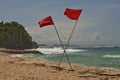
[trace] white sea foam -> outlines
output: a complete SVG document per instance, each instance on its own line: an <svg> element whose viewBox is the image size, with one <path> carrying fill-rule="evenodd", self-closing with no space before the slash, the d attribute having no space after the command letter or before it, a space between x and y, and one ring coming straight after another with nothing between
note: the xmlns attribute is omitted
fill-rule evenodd
<svg viewBox="0 0 120 80"><path fill-rule="evenodd" d="M105 55L102 57L107 58L120 58L120 55Z"/></svg>
<svg viewBox="0 0 120 80"><path fill-rule="evenodd" d="M38 48L36 49L44 54L58 54L63 53L64 50L60 47L56 47L52 48ZM68 53L81 52L86 50L78 49L66 49L66 50Z"/></svg>
<svg viewBox="0 0 120 80"><path fill-rule="evenodd" d="M115 46L93 46L93 48L113 48Z"/></svg>

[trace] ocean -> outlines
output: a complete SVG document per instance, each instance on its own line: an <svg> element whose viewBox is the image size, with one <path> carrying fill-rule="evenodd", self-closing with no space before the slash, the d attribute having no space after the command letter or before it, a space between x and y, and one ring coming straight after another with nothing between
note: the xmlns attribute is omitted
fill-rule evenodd
<svg viewBox="0 0 120 80"><path fill-rule="evenodd" d="M111 46L103 47L98 46L94 47L85 48L75 47L71 46L73 47L68 47L70 48L66 49L67 53L67 57L68 56L71 63L74 64L79 65L92 67L103 68L107 68L111 69L120 70L120 47L115 47ZM25 54L21 56L32 58L41 59L57 62L59 62L63 53L63 49L60 47L51 47L47 48L38 48L36 49L44 54L45 55L35 54ZM64 56L62 61L63 63L67 63L67 61L66 56Z"/></svg>

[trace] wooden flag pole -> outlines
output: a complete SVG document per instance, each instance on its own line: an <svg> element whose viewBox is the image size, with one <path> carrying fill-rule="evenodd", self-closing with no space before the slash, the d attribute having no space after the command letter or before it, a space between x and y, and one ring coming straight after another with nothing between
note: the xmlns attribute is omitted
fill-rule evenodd
<svg viewBox="0 0 120 80"><path fill-rule="evenodd" d="M72 31L68 40L67 45L66 47L69 46L70 41L74 31L78 22L78 19L75 23L75 24ZM65 49L66 49L66 48L65 48Z"/></svg>
<svg viewBox="0 0 120 80"><path fill-rule="evenodd" d="M72 32L71 32L70 37L68 38L68 41L67 41L66 47L65 47L65 51L67 48L69 46L71 38L78 22L78 20L82 11L82 9L79 10L69 9L69 8L66 8L65 12L64 12L64 15L66 15L69 19L76 20L75 25L73 26ZM60 59L59 66L61 63L64 56L64 54L66 55L66 58L68 58L67 54L64 53L61 58L61 60ZM71 69L72 69L72 66L71 66ZM75 14L76 16L74 16ZM70 63L69 64L71 65ZM69 61L70 62L70 61Z"/></svg>
<svg viewBox="0 0 120 80"><path fill-rule="evenodd" d="M69 45L71 38L75 29L78 22L78 20L76 21L71 33L69 38L68 39L65 49L66 50ZM60 65L64 56L64 54L63 54L59 63L59 65ZM71 64L69 60L69 63L71 67L71 69L73 69ZM68 58L67 54L66 57L67 58Z"/></svg>
<svg viewBox="0 0 120 80"><path fill-rule="evenodd" d="M73 70L72 66L68 57L67 52L66 54L66 49L64 48L65 49L63 54L62 55L59 63L58 66L60 66L64 56L65 55L69 64L71 68L71 70Z"/></svg>
<svg viewBox="0 0 120 80"><path fill-rule="evenodd" d="M64 47L61 39L56 27L54 23L54 28L56 32L61 45L65 53L65 48Z"/></svg>
<svg viewBox="0 0 120 80"><path fill-rule="evenodd" d="M62 56L63 59L64 53L66 57L69 64L72 70L72 67L69 59L66 53L66 51L65 47L64 47L61 39L58 32L56 27L54 23L54 28L58 36L58 38L62 47L64 51L63 55ZM62 60L62 59L61 60L59 63L59 68Z"/></svg>

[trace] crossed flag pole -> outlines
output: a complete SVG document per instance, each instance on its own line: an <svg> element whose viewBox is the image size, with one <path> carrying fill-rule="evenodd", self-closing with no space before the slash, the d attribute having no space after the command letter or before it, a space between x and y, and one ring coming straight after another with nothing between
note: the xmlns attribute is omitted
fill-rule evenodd
<svg viewBox="0 0 120 80"><path fill-rule="evenodd" d="M62 48L63 48L64 51L59 62L58 66L60 67L62 61L64 56L65 55L68 62L70 66L71 70L73 70L72 66L67 54L66 50L70 43L71 38L75 29L78 22L78 20L82 11L82 9L79 9L75 10L77 9L72 9L66 8L65 13L64 11L64 15L66 15L69 19L74 20L76 20L75 24L69 37L65 48L64 46L61 39L57 29L53 21L51 16L46 17L39 21L38 23L40 26L41 27L48 26L49 25L53 25L56 32L59 40Z"/></svg>
<svg viewBox="0 0 120 80"><path fill-rule="evenodd" d="M72 36L76 26L78 22L78 19L75 23L75 24L69 37L65 48L65 52L63 53L59 62L59 67L62 61L64 56L64 53L66 57L71 68L71 70L73 70L72 66L66 52L67 47L69 46L70 42Z"/></svg>

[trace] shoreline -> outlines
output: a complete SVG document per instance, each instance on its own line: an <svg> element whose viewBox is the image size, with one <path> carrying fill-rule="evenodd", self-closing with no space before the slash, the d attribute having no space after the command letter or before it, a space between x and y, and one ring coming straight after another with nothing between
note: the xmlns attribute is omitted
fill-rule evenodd
<svg viewBox="0 0 120 80"><path fill-rule="evenodd" d="M58 64L57 62L53 62L45 60L41 60L28 58L22 57L11 57L10 58L11 54L0 52L0 79L3 80L119 80L120 78L120 70L103 69L99 68L95 68L83 66L73 65L72 63L72 65L74 69L74 71L70 71L70 68L68 64L62 63L60 69L58 69Z"/></svg>
<svg viewBox="0 0 120 80"><path fill-rule="evenodd" d="M44 54L36 50L31 49L21 50L8 49L4 48L0 48L0 52L2 52L10 54L28 54L32 53L35 54L39 54L43 55Z"/></svg>

